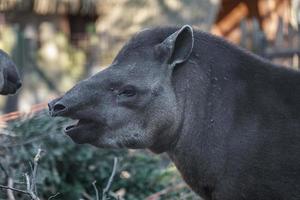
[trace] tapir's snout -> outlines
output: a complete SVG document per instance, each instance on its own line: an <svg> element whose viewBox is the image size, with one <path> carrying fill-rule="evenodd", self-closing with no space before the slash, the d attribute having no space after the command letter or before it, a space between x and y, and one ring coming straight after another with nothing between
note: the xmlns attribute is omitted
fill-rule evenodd
<svg viewBox="0 0 300 200"><path fill-rule="evenodd" d="M83 118L90 118L85 115L89 115L91 113L87 113L86 110L89 110L90 107L94 106L95 100L96 97L100 95L96 92L100 90L95 90L95 82L91 81L88 79L77 84L62 96L58 98L54 99L48 103L49 112L52 117L60 116L74 119Z"/></svg>
<svg viewBox="0 0 300 200"><path fill-rule="evenodd" d="M19 80L16 82L12 82L8 81L2 86L4 86L0 92L1 95L15 94L22 85L21 81Z"/></svg>
<svg viewBox="0 0 300 200"><path fill-rule="evenodd" d="M64 131L67 135L71 137L73 141L80 144L94 141L97 139L93 131L89 132L88 130L94 130L98 128L101 124L100 122L96 120L95 116L93 113L92 109L90 109L91 105L91 101L87 100L82 102L82 97L90 97L86 93L82 93L81 85L79 85L69 91L64 95L49 102L48 104L49 112L50 116L55 117L64 117L75 120L73 124L66 126ZM91 134L81 134L84 133L88 132Z"/></svg>

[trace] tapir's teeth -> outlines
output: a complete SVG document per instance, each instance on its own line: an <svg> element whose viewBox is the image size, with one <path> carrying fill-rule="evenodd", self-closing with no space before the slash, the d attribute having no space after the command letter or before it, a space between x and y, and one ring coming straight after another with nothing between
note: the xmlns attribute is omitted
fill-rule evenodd
<svg viewBox="0 0 300 200"><path fill-rule="evenodd" d="M79 124L79 120L75 120L73 124L70 125L72 126L77 126Z"/></svg>

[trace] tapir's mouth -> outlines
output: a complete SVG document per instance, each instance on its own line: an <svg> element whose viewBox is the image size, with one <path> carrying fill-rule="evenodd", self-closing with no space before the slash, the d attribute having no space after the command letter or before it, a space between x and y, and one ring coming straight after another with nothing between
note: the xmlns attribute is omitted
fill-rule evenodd
<svg viewBox="0 0 300 200"><path fill-rule="evenodd" d="M81 119L79 119L75 124L67 126L64 131L74 142L78 144L89 143L96 141L99 134L97 134L99 130L99 123L91 120Z"/></svg>
<svg viewBox="0 0 300 200"><path fill-rule="evenodd" d="M73 133L73 132L77 132L81 130L82 131L90 128L95 125L95 122L88 120L78 119L80 120L76 120L76 123L71 125L67 126L64 131L65 131L65 133L69 135Z"/></svg>

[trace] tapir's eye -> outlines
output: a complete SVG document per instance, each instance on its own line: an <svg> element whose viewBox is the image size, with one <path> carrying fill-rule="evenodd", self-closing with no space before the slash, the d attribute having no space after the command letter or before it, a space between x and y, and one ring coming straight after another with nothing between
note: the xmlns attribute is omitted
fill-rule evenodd
<svg viewBox="0 0 300 200"><path fill-rule="evenodd" d="M129 85L127 86L126 86L120 91L118 95L121 96L131 97L136 95L136 90L134 86Z"/></svg>

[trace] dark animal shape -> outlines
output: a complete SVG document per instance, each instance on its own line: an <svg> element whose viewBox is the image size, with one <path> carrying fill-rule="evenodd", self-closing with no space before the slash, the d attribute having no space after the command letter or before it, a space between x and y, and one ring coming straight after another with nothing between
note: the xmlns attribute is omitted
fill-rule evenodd
<svg viewBox="0 0 300 200"><path fill-rule="evenodd" d="M21 80L17 69L14 63L4 51L0 50L0 93L1 95L14 94L21 86Z"/></svg>
<svg viewBox="0 0 300 200"><path fill-rule="evenodd" d="M190 187L202 197L207 200L300 200L300 72L280 67L236 47L221 39L205 33L193 30L190 26L185 26L180 29L174 28L164 28L148 29L137 34L122 48L110 67L79 83L63 96L49 103L51 116L61 116L80 120L76 124L66 128L65 132L77 143L88 143L98 147L147 148L157 153L166 152L175 164Z"/></svg>

